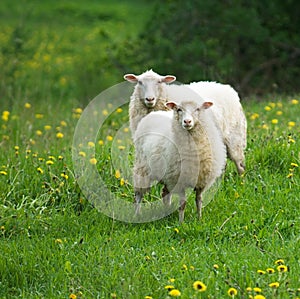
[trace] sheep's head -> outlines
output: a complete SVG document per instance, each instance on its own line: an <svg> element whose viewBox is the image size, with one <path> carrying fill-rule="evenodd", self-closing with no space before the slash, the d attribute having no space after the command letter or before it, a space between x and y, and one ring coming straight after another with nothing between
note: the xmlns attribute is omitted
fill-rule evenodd
<svg viewBox="0 0 300 299"><path fill-rule="evenodd" d="M178 104L175 102L170 101L165 104L168 108L173 110L175 119L177 120L179 124L181 124L182 128L188 131L192 130L194 128L201 116L202 111L212 106L214 104L211 102L204 102L201 104L191 101L184 102L180 104Z"/></svg>
<svg viewBox="0 0 300 299"><path fill-rule="evenodd" d="M140 75L128 74L124 75L124 79L132 83L136 83L139 90L140 98L143 102L146 107L151 108L155 106L160 95L160 88L161 83L170 83L176 80L176 77L171 75L162 76L150 70L151 71L147 71Z"/></svg>

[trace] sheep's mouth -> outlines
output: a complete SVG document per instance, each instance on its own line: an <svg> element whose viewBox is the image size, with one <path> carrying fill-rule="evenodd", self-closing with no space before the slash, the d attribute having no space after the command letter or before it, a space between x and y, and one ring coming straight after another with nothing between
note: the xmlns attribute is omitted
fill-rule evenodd
<svg viewBox="0 0 300 299"><path fill-rule="evenodd" d="M193 128L193 125L185 124L183 126L184 129L189 131L190 130Z"/></svg>
<svg viewBox="0 0 300 299"><path fill-rule="evenodd" d="M152 108L156 105L155 104L152 100L152 102L146 101L145 104L148 108Z"/></svg>

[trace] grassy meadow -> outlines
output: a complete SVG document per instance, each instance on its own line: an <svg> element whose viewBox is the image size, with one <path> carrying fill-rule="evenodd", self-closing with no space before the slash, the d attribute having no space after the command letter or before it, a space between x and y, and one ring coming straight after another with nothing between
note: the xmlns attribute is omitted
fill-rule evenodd
<svg viewBox="0 0 300 299"><path fill-rule="evenodd" d="M149 14L151 7L146 1L90 1L88 6L82 2L22 1L18 4L5 0L0 3L0 243L0 298L149 298L271 298L300 298L300 218L299 213L300 167L300 95L270 95L259 99L250 97L242 100L248 123L248 146L246 152L247 173L239 178L230 160L215 198L204 208L202 220L197 220L193 196L190 196L186 209L185 222L179 226L177 212L158 221L139 224L117 221L102 214L87 200L76 182L72 158L72 142L75 128L89 101L104 89L122 81L123 72L117 67L103 73L100 66L110 60L110 51L118 51L117 44L138 33ZM133 199L132 185L112 157L112 145L115 157L127 150L132 159L127 105L115 110L95 141L90 140L87 147L94 148L95 156L82 150L79 157L97 165L111 191L129 201ZM94 112L105 116L111 108L111 102L106 102L103 110Z"/></svg>

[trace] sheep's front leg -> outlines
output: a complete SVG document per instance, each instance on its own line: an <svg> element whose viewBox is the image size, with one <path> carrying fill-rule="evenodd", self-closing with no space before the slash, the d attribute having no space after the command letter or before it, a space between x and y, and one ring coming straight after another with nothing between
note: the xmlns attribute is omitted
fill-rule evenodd
<svg viewBox="0 0 300 299"><path fill-rule="evenodd" d="M179 215L179 221L181 224L184 220L184 212L186 204L186 199L185 194L181 194L180 197Z"/></svg>
<svg viewBox="0 0 300 299"><path fill-rule="evenodd" d="M143 196L145 192L144 192L140 190L136 191L135 192L135 215L139 215L141 210L141 202L143 198Z"/></svg>
<svg viewBox="0 0 300 299"><path fill-rule="evenodd" d="M169 207L171 204L171 194L168 189L166 185L164 185L162 192L162 196L164 205Z"/></svg>
<svg viewBox="0 0 300 299"><path fill-rule="evenodd" d="M200 219L202 215L202 189L198 188L195 188L196 194L196 198L195 198L197 210L198 219Z"/></svg>

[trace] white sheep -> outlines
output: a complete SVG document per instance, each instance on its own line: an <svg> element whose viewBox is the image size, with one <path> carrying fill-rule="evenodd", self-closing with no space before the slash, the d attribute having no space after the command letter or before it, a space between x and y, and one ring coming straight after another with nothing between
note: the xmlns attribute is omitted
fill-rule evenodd
<svg viewBox="0 0 300 299"><path fill-rule="evenodd" d="M176 77L170 75L162 76L156 73L151 70L149 70L140 75L128 74L124 75L124 79L132 83L136 84L132 95L130 100L129 109L129 114L130 128L133 135L138 124L142 118L150 112L155 111L166 110L165 104L166 102L165 83L170 83L176 80Z"/></svg>
<svg viewBox="0 0 300 299"><path fill-rule="evenodd" d="M245 171L245 160L244 151L246 147L246 138L247 122L237 92L231 86L213 82L199 82L183 85L189 87L198 93L202 98L211 100L214 104L211 109L213 113L215 122L220 129L223 137L223 141L226 146L229 158L235 163L238 173L241 174ZM174 81L176 77L170 75L162 76L150 70L138 76L131 74L124 75L124 78L130 82L137 83L134 91L131 97L129 108L129 117L132 134L134 134L138 124L143 117L152 111L163 110L168 110L164 104L168 101L168 95L174 87L174 85L163 84L163 82L170 83Z"/></svg>
<svg viewBox="0 0 300 299"><path fill-rule="evenodd" d="M170 193L178 193L180 197L179 212L179 220L181 223L184 219L184 211L186 203L185 190L190 187L196 191L196 202L198 217L201 218L202 200L202 193L209 188L222 173L225 167L226 155L225 147L219 130L214 122L211 110L212 102L205 102L194 92L188 88L180 86L174 86L173 92L169 95L171 100L166 105L171 111L167 111L153 112L144 117L140 122L134 135L135 154L134 173L133 178L135 195L136 213L140 213L140 203L144 195L149 189L154 180L164 183L163 196L164 203L170 204Z"/></svg>

